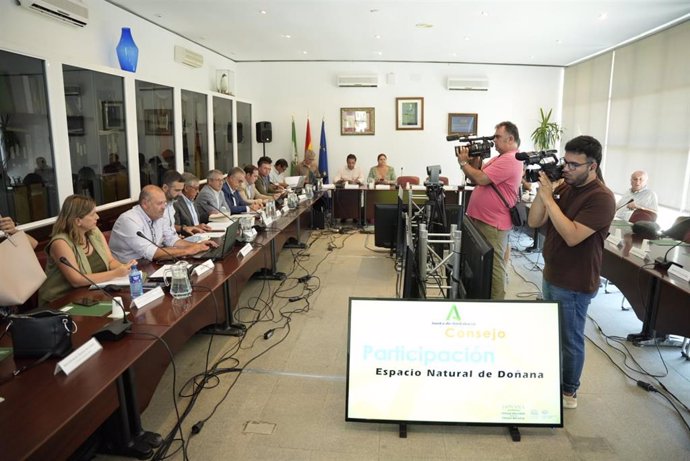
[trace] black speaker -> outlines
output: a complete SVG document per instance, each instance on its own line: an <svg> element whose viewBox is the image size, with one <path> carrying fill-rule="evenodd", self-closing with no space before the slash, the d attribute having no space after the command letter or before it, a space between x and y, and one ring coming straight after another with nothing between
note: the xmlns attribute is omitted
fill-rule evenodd
<svg viewBox="0 0 690 461"><path fill-rule="evenodd" d="M256 122L256 139L258 143L270 143L272 140L272 129L271 122L266 121Z"/></svg>

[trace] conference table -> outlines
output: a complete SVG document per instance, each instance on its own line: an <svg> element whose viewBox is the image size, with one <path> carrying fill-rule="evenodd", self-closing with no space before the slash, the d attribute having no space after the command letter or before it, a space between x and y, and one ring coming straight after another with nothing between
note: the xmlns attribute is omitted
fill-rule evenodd
<svg viewBox="0 0 690 461"><path fill-rule="evenodd" d="M630 303L636 315L643 323L641 333L631 336L640 340L659 338L669 334L690 337L690 283L654 264L655 259L660 257L676 263L686 270L690 270L690 246L686 245L673 247L674 242L669 240L653 241L649 242L649 251L645 253L642 247L642 238L632 233L631 224L615 221L611 227L611 234L620 236L607 239L605 243L603 258L602 275L618 287Z"/></svg>
<svg viewBox="0 0 690 461"><path fill-rule="evenodd" d="M180 350L191 337L204 327L231 322L241 291L253 274L261 270L274 272L278 254L290 239L301 240L301 230L311 224L311 208L321 198L319 194L311 200L302 201L297 208L289 211L258 233L250 251L243 256L239 254L240 245L221 261L215 263L212 270L199 276L192 275L193 292L188 299L175 300L168 294L140 308L132 307L128 318L131 322L131 331L122 340L101 343L103 348L68 376L62 373L54 374L57 359L50 359L12 378L13 369L32 363L33 359L14 359L11 355L0 361L0 379L10 380L0 385L0 397L4 399L0 404L0 459L67 459L89 436L106 423L118 429L110 442L114 452L134 454L131 449L141 431L138 414L146 408L171 360L170 354L161 341L165 341L172 354ZM94 332L110 322L110 318L73 315L78 329L71 339L75 349L88 341ZM105 294L85 288L73 290L50 307L59 308L86 296L108 302L109 298ZM149 262L140 268L149 274L160 266ZM130 303L129 292L115 293L122 297L126 306ZM0 347L12 346L7 336L0 342ZM6 325L0 322L0 328L5 329Z"/></svg>
<svg viewBox="0 0 690 461"><path fill-rule="evenodd" d="M375 205L380 204L397 204L399 186L380 186L376 188L370 188L364 185L357 188L335 187L332 191L332 216L336 219L350 219L363 225L375 222ZM449 204L459 204L463 190L463 186L444 186L444 203ZM415 196L420 195L419 199L415 198L415 203L421 204L425 203L427 199L425 186L411 186L411 189L403 189L403 203L407 204L410 192Z"/></svg>

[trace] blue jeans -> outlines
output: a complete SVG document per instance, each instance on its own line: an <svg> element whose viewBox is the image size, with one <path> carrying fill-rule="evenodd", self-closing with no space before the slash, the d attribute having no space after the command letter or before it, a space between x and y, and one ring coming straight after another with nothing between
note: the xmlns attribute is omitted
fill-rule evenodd
<svg viewBox="0 0 690 461"><path fill-rule="evenodd" d="M587 311L591 301L597 293L583 293L557 287L544 280L542 285L544 300L559 301L561 305L561 321L560 325L561 335L562 379L562 392L570 394L574 394L580 386L580 378L584 364L585 354L584 333Z"/></svg>

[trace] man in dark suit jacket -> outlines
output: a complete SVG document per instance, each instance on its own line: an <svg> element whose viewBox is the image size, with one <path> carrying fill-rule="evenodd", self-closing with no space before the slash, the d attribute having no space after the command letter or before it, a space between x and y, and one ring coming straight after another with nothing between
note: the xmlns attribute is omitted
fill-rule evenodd
<svg viewBox="0 0 690 461"><path fill-rule="evenodd" d="M211 227L201 221L203 213L198 209L194 201L198 195L199 189L199 181L197 177L191 173L185 172L182 176L184 180L184 187L181 195L179 195L173 204L175 211L175 227L178 233L189 235L203 232L212 231Z"/></svg>
<svg viewBox="0 0 690 461"><path fill-rule="evenodd" d="M239 192L245 179L245 175L244 170L238 167L234 167L228 174L222 188L225 199L229 206L232 214L237 214L260 210L262 206L258 203L248 204L242 198Z"/></svg>

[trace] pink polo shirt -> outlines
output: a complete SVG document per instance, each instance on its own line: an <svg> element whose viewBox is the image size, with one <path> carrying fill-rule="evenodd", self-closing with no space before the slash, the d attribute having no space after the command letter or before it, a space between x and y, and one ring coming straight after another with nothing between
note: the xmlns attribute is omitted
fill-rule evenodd
<svg viewBox="0 0 690 461"><path fill-rule="evenodd" d="M516 149L493 158L483 165L482 170L496 186L507 203L512 206L516 203L518 190L523 172L523 163L515 158ZM490 185L485 186L476 186L472 193L467 210L467 215L502 230L508 230L513 227L508 209Z"/></svg>

